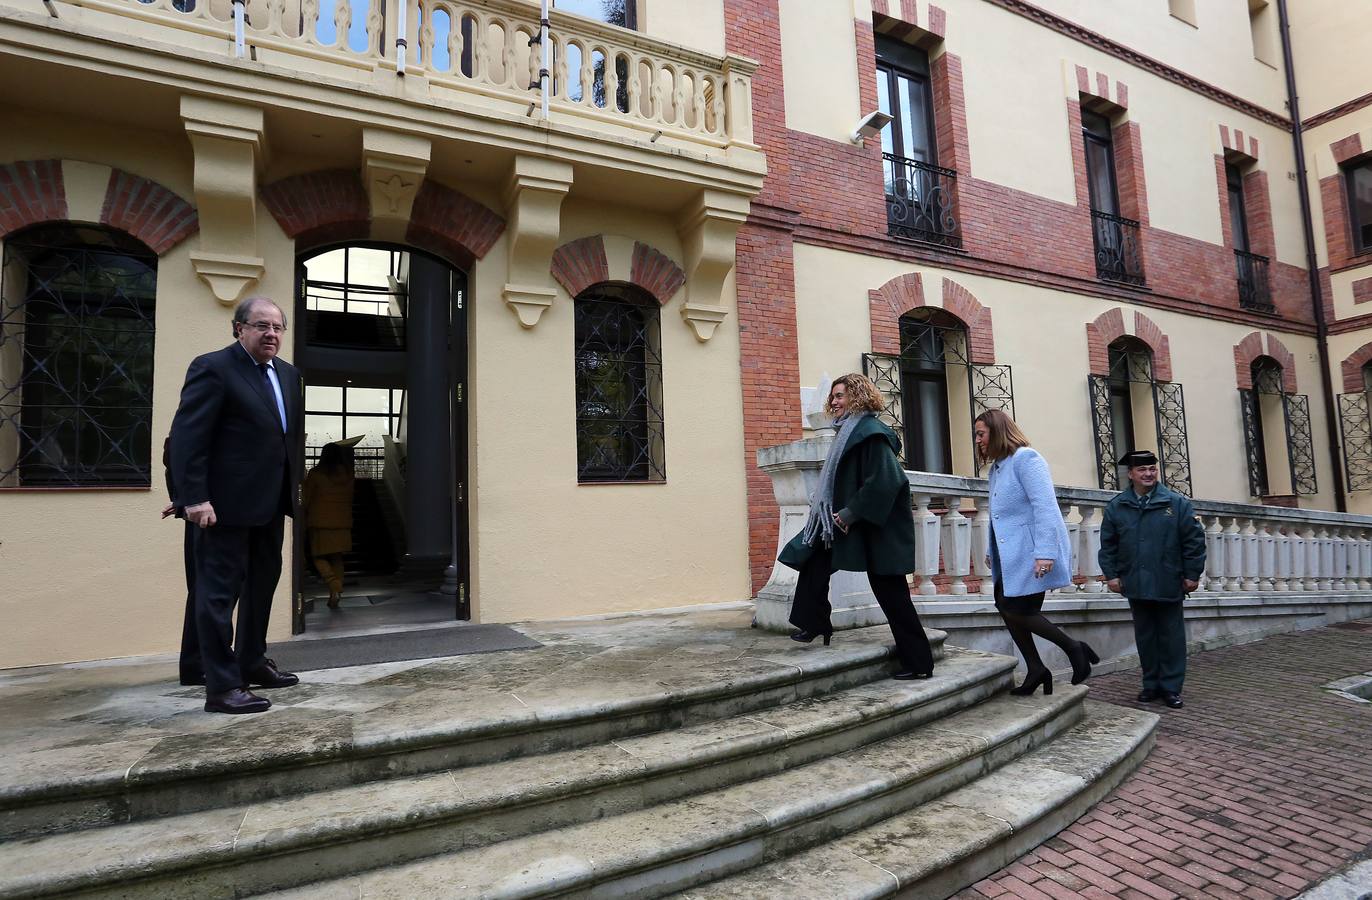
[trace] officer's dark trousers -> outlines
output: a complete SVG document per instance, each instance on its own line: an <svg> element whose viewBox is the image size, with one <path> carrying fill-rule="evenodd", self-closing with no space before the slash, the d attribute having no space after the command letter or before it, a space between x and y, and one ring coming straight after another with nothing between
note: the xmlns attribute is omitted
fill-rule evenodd
<svg viewBox="0 0 1372 900"><path fill-rule="evenodd" d="M196 625L209 695L222 693L245 684L248 676L265 658L267 627L274 593L281 574L284 516L278 515L262 526L235 526L217 525L198 530L195 549L196 573ZM239 600L236 641L232 622L236 596Z"/></svg>
<svg viewBox="0 0 1372 900"><path fill-rule="evenodd" d="M898 656L904 668L917 673L932 673L934 663L931 647L910 597L909 588L904 576L867 574L869 583L886 617L894 637ZM831 634L829 591L832 560L832 551L819 547L801 567L789 620L798 629L817 634Z"/></svg>
<svg viewBox="0 0 1372 900"><path fill-rule="evenodd" d="M1186 669L1186 638L1183 603L1179 601L1161 601L1129 599L1142 671L1142 684L1144 688L1169 693L1181 693Z"/></svg>

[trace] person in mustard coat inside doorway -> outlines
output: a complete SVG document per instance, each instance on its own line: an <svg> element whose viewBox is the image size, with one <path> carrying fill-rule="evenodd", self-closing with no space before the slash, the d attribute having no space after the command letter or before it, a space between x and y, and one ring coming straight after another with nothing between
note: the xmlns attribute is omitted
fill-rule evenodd
<svg viewBox="0 0 1372 900"><path fill-rule="evenodd" d="M987 410L974 419L974 438L981 460L990 465L989 478L991 528L989 557L994 581L995 605L1026 665L1025 681L1009 693L1022 696L1032 694L1041 684L1045 695L1052 693L1052 676L1039 654L1033 638L1039 636L1057 645L1073 664L1072 684L1085 681L1098 657L1089 645L1069 637L1041 613L1046 591L1066 586L1071 580L1072 553L1047 462L1030 444L1023 432L1003 410Z"/></svg>
<svg viewBox="0 0 1372 900"><path fill-rule="evenodd" d="M344 571L344 556L352 547L354 476L350 446L336 441L323 446L319 462L307 475L302 486L302 506L306 516L310 554L320 575L329 587L328 608L337 609L340 603Z"/></svg>
<svg viewBox="0 0 1372 900"><path fill-rule="evenodd" d="M865 376L853 373L833 381L827 402L837 434L823 467L805 528L787 544L778 558L781 563L800 571L789 620L798 630L791 639L808 644L820 636L828 646L832 633L829 581L833 571L864 571L892 631L901 668L893 677L902 680L931 678L934 664L932 650L910 596L906 576L914 570L915 540L909 481L898 459L901 442L895 433L875 416L885 405L876 387Z"/></svg>

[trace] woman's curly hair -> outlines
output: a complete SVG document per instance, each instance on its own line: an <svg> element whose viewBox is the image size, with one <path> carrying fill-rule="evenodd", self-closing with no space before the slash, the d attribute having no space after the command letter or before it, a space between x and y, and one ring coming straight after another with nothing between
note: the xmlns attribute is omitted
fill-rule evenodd
<svg viewBox="0 0 1372 900"><path fill-rule="evenodd" d="M834 387L841 384L845 386L848 399L848 410L874 413L882 411L885 407L885 400L871 380L859 373L850 373L834 379L830 388L830 398Z"/></svg>

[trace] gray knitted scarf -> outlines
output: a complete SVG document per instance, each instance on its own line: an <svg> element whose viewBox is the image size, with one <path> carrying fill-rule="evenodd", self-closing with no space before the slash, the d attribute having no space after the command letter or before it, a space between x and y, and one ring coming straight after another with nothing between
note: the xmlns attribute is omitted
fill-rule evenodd
<svg viewBox="0 0 1372 900"><path fill-rule="evenodd" d="M832 546L834 525L833 516L833 497L837 468L853 432L860 421L871 413L864 413L846 416L834 422L833 426L837 432L821 471L819 483L812 498L810 510L803 532L803 543L812 546L818 536L826 548Z"/></svg>

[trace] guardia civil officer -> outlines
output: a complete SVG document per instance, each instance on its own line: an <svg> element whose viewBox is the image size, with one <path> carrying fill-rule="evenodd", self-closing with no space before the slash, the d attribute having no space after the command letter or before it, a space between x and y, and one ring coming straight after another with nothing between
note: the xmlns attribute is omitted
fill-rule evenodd
<svg viewBox="0 0 1372 900"><path fill-rule="evenodd" d="M1197 589L1206 558L1204 531L1195 514L1191 501L1160 483L1157 457L1150 451L1135 450L1123 455L1118 464L1128 466L1129 488L1119 493L1106 507L1102 524L1099 564L1110 590L1123 594L1129 600L1142 672L1142 688L1137 700L1148 703L1160 698L1171 709L1183 708L1182 691L1186 665L1186 637L1183 604L1185 595Z"/></svg>

